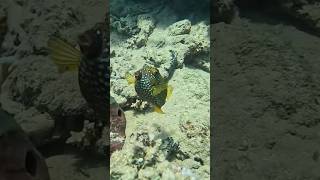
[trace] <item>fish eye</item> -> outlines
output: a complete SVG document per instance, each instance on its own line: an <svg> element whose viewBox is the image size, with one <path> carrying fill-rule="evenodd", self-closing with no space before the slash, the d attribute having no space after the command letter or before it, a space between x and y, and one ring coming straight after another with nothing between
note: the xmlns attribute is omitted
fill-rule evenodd
<svg viewBox="0 0 320 180"><path fill-rule="evenodd" d="M135 73L134 77L135 75L135 79L139 80L140 78L141 80L141 73Z"/></svg>
<svg viewBox="0 0 320 180"><path fill-rule="evenodd" d="M121 117L122 116L122 112L121 109L118 109L118 116Z"/></svg>

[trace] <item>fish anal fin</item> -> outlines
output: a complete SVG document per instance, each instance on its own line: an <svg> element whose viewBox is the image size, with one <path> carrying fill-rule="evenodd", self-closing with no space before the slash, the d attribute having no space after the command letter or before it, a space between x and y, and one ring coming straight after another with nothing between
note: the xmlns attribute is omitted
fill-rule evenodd
<svg viewBox="0 0 320 180"><path fill-rule="evenodd" d="M168 100L172 95L173 91L173 87L170 85L168 85L167 90L167 94L166 99Z"/></svg>
<svg viewBox="0 0 320 180"><path fill-rule="evenodd" d="M159 94L166 89L167 89L168 85L165 83L161 84L160 84L152 87L152 95L155 96Z"/></svg>

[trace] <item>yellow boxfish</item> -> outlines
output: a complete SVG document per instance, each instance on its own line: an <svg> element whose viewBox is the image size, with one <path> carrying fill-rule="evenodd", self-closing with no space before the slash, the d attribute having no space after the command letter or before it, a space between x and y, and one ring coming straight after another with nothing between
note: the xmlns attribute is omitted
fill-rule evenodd
<svg viewBox="0 0 320 180"><path fill-rule="evenodd" d="M126 74L126 78L129 84L134 84L135 88L135 90L137 94L141 100L146 101L150 103L154 106L154 111L160 113L164 113L161 108L165 103L167 99L171 96L173 90L172 86L168 85L168 80L162 77L157 68L151 66L145 65L144 65L142 69L139 70L132 75L128 73Z"/></svg>
<svg viewBox="0 0 320 180"><path fill-rule="evenodd" d="M103 28L108 26L104 24L97 24L95 27L85 32L79 36L78 43L80 47L80 51L65 41L58 37L51 37L48 42L48 47L50 51L51 58L58 67L59 71L62 72L69 70L74 70L78 71L79 84L81 92L90 107L95 111L97 118L103 123L108 122L109 114L108 115L109 107L109 82L110 76L109 67L109 35L104 34L108 32Z"/></svg>

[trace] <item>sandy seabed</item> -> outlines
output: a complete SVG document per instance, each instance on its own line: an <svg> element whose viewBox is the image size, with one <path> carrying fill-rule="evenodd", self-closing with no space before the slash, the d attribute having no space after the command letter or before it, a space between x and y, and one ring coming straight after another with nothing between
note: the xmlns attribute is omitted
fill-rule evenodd
<svg viewBox="0 0 320 180"><path fill-rule="evenodd" d="M284 21L282 17L271 16L251 9L244 10L240 8L240 17L235 18L230 24L222 23L216 23L211 26L211 38L213 43L212 64L214 68L212 85L214 90L213 129L214 144L213 151L214 159L213 166L214 172L213 177L221 179L316 179L320 177L318 164L319 154L319 82L320 38L301 29L296 27L292 21Z"/></svg>

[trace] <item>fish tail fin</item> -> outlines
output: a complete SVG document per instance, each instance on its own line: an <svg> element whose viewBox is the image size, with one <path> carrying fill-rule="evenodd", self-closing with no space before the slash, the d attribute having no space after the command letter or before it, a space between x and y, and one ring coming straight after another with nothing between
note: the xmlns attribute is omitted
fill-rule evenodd
<svg viewBox="0 0 320 180"><path fill-rule="evenodd" d="M167 94L166 99L168 100L172 95L173 91L173 87L170 85L168 85L167 90Z"/></svg>
<svg viewBox="0 0 320 180"><path fill-rule="evenodd" d="M125 77L129 85L134 84L136 80L134 76L131 74L127 72L125 75Z"/></svg>
<svg viewBox="0 0 320 180"><path fill-rule="evenodd" d="M155 106L154 109L154 111L161 114L166 114L162 111L161 107L157 106Z"/></svg>
<svg viewBox="0 0 320 180"><path fill-rule="evenodd" d="M54 63L58 66L59 72L63 72L68 70L72 71L77 70L80 62L81 56L81 51L77 49L65 41L57 37L51 37L48 41L48 46L50 53L50 55Z"/></svg>

